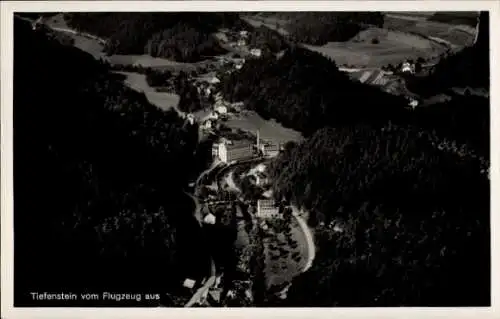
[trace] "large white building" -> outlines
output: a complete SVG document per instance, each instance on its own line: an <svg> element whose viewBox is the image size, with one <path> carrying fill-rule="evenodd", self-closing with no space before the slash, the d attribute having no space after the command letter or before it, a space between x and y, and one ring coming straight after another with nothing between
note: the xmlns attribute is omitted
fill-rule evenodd
<svg viewBox="0 0 500 319"><path fill-rule="evenodd" d="M218 155L221 161L226 163L230 163L234 161L250 159L255 156L255 154L252 143L249 141L235 141L231 143L223 143L219 144Z"/></svg>
<svg viewBox="0 0 500 319"><path fill-rule="evenodd" d="M276 205L275 201L271 199L267 199L265 200L258 200L257 203L257 214L256 212L257 217L264 218L274 218L279 217L279 209Z"/></svg>

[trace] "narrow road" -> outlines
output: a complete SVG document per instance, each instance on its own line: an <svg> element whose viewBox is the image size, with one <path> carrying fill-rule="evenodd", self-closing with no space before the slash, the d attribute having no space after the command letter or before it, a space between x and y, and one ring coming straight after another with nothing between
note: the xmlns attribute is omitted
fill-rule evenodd
<svg viewBox="0 0 500 319"><path fill-rule="evenodd" d="M302 217L297 207L292 205L292 214L296 219L302 231L303 231L308 249L308 255L306 263L302 272L306 271L311 267L315 257L315 254L316 250L314 242L313 235L309 227L306 222Z"/></svg>

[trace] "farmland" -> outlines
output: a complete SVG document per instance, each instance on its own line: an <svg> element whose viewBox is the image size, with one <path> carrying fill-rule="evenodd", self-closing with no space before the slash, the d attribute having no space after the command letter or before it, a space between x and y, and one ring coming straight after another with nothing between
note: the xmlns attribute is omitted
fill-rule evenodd
<svg viewBox="0 0 500 319"><path fill-rule="evenodd" d="M405 59L422 57L426 58L438 56L448 49L458 49L472 43L475 33L475 29L469 25L457 23L446 23L435 21L430 21L434 16L435 12L398 12L396 13L385 13L383 28L372 28L362 31L351 40L343 42L330 42L321 46L303 44L306 48L323 54L333 59L340 65L350 65L358 67L379 67L389 64L396 64ZM245 21L255 26L263 25L267 27L278 31L285 36L289 35L286 28L289 23L280 13L269 13L267 14L256 14L245 17ZM470 16L474 13L466 13Z"/></svg>
<svg viewBox="0 0 500 319"><path fill-rule="evenodd" d="M461 47L472 44L475 32L474 28L464 25L455 25L421 19L408 19L403 16L390 14L392 15L386 15L384 22L384 27L388 29L411 33L424 35L424 36L442 39L449 42L454 46Z"/></svg>
<svg viewBox="0 0 500 319"><path fill-rule="evenodd" d="M339 65L352 65L358 67L381 67L390 64L397 64L406 59L413 58L435 56L445 51L445 46L416 35L376 28L371 28L361 32L354 38L345 42L331 42L323 46L303 45L309 49L321 53L331 58ZM371 43L375 38L378 43Z"/></svg>

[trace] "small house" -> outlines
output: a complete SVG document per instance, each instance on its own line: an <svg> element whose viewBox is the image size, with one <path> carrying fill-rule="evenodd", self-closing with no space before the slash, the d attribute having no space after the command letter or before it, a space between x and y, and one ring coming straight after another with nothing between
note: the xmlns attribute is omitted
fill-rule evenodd
<svg viewBox="0 0 500 319"><path fill-rule="evenodd" d="M409 103L409 106L413 108L417 107L419 104L418 100L414 99L411 99Z"/></svg>
<svg viewBox="0 0 500 319"><path fill-rule="evenodd" d="M196 281L192 279L186 278L183 283L183 286L189 289L190 289L194 288Z"/></svg>
<svg viewBox="0 0 500 319"><path fill-rule="evenodd" d="M217 106L215 109L216 112L221 115L223 114L227 114L228 111L226 106L222 105L221 106Z"/></svg>
<svg viewBox="0 0 500 319"><path fill-rule="evenodd" d="M415 66L408 62L404 62L402 65L402 72L407 73L412 73L412 75L415 71Z"/></svg>
<svg viewBox="0 0 500 319"><path fill-rule="evenodd" d="M262 53L262 50L257 48L254 48L250 50L250 54L256 57L261 57Z"/></svg>
<svg viewBox="0 0 500 319"><path fill-rule="evenodd" d="M216 223L216 218L212 213L208 213L204 218L203 221L205 224L209 224L212 225Z"/></svg>
<svg viewBox="0 0 500 319"><path fill-rule="evenodd" d="M263 155L264 156L270 158L275 157L279 154L280 150L280 145L276 144L261 144L260 149Z"/></svg>

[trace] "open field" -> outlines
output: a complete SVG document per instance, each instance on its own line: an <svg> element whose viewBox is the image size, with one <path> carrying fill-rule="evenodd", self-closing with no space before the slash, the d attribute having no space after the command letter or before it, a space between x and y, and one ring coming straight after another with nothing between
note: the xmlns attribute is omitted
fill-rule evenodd
<svg viewBox="0 0 500 319"><path fill-rule="evenodd" d="M445 51L445 46L416 35L376 28L371 28L361 32L354 38L345 42L331 42L323 46L303 45L309 49L321 53L333 59L339 65L353 65L357 67L381 67L390 64L397 64L406 59L412 58L436 56ZM371 39L376 39L380 42L374 45Z"/></svg>
<svg viewBox="0 0 500 319"><path fill-rule="evenodd" d="M144 74L135 73L131 72L116 72L126 76L125 84L136 91L143 92L151 103L161 109L166 110L177 107L179 101L179 97L177 94L158 92L153 88L149 86L147 82Z"/></svg>
<svg viewBox="0 0 500 319"><path fill-rule="evenodd" d="M268 17L257 15L249 16L242 17L245 21L254 27L264 26L268 28L276 31L282 35L286 37L289 33L284 27L289 23L288 21L273 17Z"/></svg>
<svg viewBox="0 0 500 319"><path fill-rule="evenodd" d="M265 270L267 287L279 286L290 282L296 276L302 272L306 266L308 258L308 249L306 239L303 232L295 218L291 218L289 231L285 230L281 230L281 226L276 227L276 223L280 222L276 220L269 224L270 226L266 232L266 236L264 239L265 263L266 267Z"/></svg>
<svg viewBox="0 0 500 319"><path fill-rule="evenodd" d="M419 19L409 20L396 15L389 15L385 17L384 27L389 29L418 34L421 34L425 36L439 38L449 42L455 46L462 47L471 44L474 38L475 33L475 29L469 26L461 25L452 25L444 23L431 21L424 19Z"/></svg>
<svg viewBox="0 0 500 319"><path fill-rule="evenodd" d="M281 124L273 120L266 120L264 119L254 112L244 111L236 117L232 117L226 122L224 124L233 129L241 129L256 134L256 131L259 130L261 139L272 141L275 143L285 143L289 141L297 141L302 138L301 134L295 130L283 127Z"/></svg>

